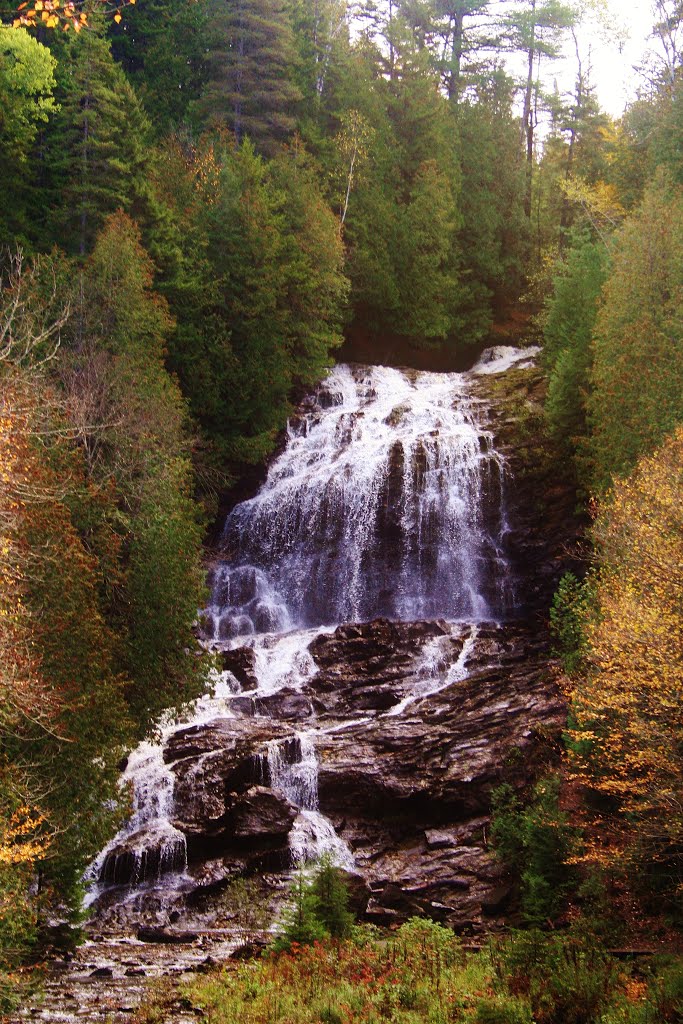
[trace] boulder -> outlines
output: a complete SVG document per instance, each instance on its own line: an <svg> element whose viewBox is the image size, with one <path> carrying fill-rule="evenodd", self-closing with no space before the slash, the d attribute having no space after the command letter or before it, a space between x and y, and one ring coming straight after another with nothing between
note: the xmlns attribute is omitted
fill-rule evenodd
<svg viewBox="0 0 683 1024"><path fill-rule="evenodd" d="M264 839L281 840L287 837L298 814L298 809L287 799L277 795L270 789L263 786L252 786L232 805L226 828L227 833L240 841L251 840L260 844Z"/></svg>
<svg viewBox="0 0 683 1024"><path fill-rule="evenodd" d="M253 649L245 647L240 647L235 649L221 651L219 657L221 666L224 671L230 671L238 681L244 690L254 690L258 684L255 668L255 655Z"/></svg>

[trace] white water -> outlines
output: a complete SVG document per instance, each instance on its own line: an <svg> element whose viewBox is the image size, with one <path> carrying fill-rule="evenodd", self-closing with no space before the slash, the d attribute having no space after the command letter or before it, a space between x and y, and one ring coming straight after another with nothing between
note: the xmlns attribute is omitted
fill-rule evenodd
<svg viewBox="0 0 683 1024"><path fill-rule="evenodd" d="M334 369L303 415L290 423L287 447L273 463L258 495L234 508L225 525L222 543L231 557L216 568L212 602L205 615L209 635L219 640L246 634L367 620L380 615L406 621L440 618L465 621L505 618L515 598L506 571L491 572L493 562L505 570L504 463L493 447L491 431L482 423L479 403L470 395L468 375L406 372L386 367L359 368L342 365Z"/></svg>
<svg viewBox="0 0 683 1024"><path fill-rule="evenodd" d="M307 686L318 670L308 647L314 638L341 623L386 616L396 620L449 620L449 632L428 641L416 654L415 668L399 702L381 717L399 718L417 703L466 677L468 660L476 644L478 621L502 619L515 608L506 549L505 468L477 400L470 393L470 375L421 373L388 368L338 366L288 430L287 447L273 463L260 493L233 509L223 532L225 559L214 571L212 601L204 616L208 640L219 649L252 648L257 687L248 694L255 700ZM290 738L269 741L260 752L263 782L300 809L288 840L294 864L328 851L339 865L352 870L354 855L319 809L316 738L378 719L372 714L354 720L310 722L305 730L293 728ZM186 859L185 838L173 825L173 773L163 762L163 745L175 729L187 727L185 721L164 723L159 745L143 744L131 755L123 780L133 786L133 814L93 865L90 877L106 874L107 857L123 840L139 852L141 881L149 878L144 844L161 852L151 863L158 876L168 871L182 873ZM189 717L191 725L234 716L241 685L228 671L216 675L214 693L198 702ZM535 352L502 346L484 353L473 374L497 373L515 365L526 365Z"/></svg>
<svg viewBox="0 0 683 1024"><path fill-rule="evenodd" d="M474 648L477 635L477 628L474 624L465 637L461 651L455 661L450 661L448 649L452 636L461 635L461 627L456 625L451 627L451 634L443 637L437 637L427 642L423 648L416 672L416 682L410 693L386 713L384 717L394 717L402 714L411 703L435 694L466 677L468 659Z"/></svg>

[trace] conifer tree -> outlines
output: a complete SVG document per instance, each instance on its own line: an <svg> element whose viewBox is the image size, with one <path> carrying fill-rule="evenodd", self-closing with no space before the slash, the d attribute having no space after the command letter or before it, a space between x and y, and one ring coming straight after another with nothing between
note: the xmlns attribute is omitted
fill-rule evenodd
<svg viewBox="0 0 683 1024"><path fill-rule="evenodd" d="M301 95L291 78L291 70L297 57L287 9L281 0L238 0L228 5L220 0L216 0L209 8L210 18L206 53L207 81L196 109L203 125L213 128L224 126L232 132L237 146L248 137L259 152L271 155L295 128L294 108Z"/></svg>
<svg viewBox="0 0 683 1024"><path fill-rule="evenodd" d="M595 328L588 417L591 431L590 451L594 485L600 490L608 487L612 479L629 472L641 455L655 447L683 420L683 360L679 357L683 337L680 315L683 299L683 197L663 168L645 193L641 207L623 226L616 239L611 272L605 286L602 305Z"/></svg>
<svg viewBox="0 0 683 1024"><path fill-rule="evenodd" d="M59 66L59 86L56 96L61 107L45 140L45 160L52 193L59 195L48 224L49 230L58 236L63 245L82 256L88 252L105 217L119 208L130 211L135 203L141 204L145 195L148 160L146 141L149 134L149 124L137 98L121 69L113 62L108 44L95 30L64 43Z"/></svg>
<svg viewBox="0 0 683 1024"><path fill-rule="evenodd" d="M349 899L349 891L340 871L333 862L329 853L324 853L316 865L312 880L312 889L318 901L316 915L333 938L342 939L349 937L354 920L354 914L348 909Z"/></svg>

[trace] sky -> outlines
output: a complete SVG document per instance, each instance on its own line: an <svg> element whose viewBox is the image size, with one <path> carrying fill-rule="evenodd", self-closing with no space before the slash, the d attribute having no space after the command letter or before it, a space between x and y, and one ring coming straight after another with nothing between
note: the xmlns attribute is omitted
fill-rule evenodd
<svg viewBox="0 0 683 1024"><path fill-rule="evenodd" d="M649 38L655 18L649 0L606 0L608 9L602 25L594 21L580 27L578 36L581 55L585 66L590 64L592 68L591 77L602 109L614 117L619 117L629 101L635 99L637 87L643 80L632 67L641 61L646 51L653 48L653 41ZM560 91L571 90L576 74L576 60L572 44L565 59L556 61L554 67L546 69L546 74L557 78Z"/></svg>

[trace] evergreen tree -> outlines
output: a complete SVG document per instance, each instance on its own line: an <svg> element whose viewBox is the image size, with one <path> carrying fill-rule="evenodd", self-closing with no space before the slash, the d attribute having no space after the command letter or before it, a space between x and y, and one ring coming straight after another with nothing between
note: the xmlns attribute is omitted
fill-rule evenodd
<svg viewBox="0 0 683 1024"><path fill-rule="evenodd" d="M348 908L349 898L348 888L339 869L334 864L329 853L324 853L316 865L312 880L312 890L318 900L316 914L332 938L341 939L348 938L354 922L354 916Z"/></svg>
<svg viewBox="0 0 683 1024"><path fill-rule="evenodd" d="M250 139L259 152L270 154L291 134L295 126L294 108L301 94L290 78L290 70L297 59L288 11L281 0L238 0L228 5L220 0L214 0L209 9L210 16L206 55L207 81L195 109L203 125L213 128L223 126L231 129L238 147L245 137Z"/></svg>
<svg viewBox="0 0 683 1024"><path fill-rule="evenodd" d="M76 422L92 481L111 486L119 508L115 520L126 553L122 578L116 581L110 615L122 634L117 656L129 682L125 691L140 730L164 708L199 695L204 685L204 666L190 629L202 600L201 523L192 497L185 406L177 385L164 368L164 340L172 325L165 302L151 291L153 269L133 221L120 211L106 221L84 270L81 290L86 304L79 307L70 331L71 346L61 372L74 411L84 411Z"/></svg>
<svg viewBox="0 0 683 1024"><path fill-rule="evenodd" d="M662 170L647 190L642 204L617 235L611 272L604 288L604 300L596 323L588 415L591 431L590 450L594 484L600 489L608 487L612 479L629 472L641 454L653 449L683 420L683 362L679 356L682 342L680 311L683 300L683 199L678 188Z"/></svg>
<svg viewBox="0 0 683 1024"><path fill-rule="evenodd" d="M146 147L149 125L135 94L122 71L113 61L107 42L93 30L64 43L60 56L57 94L60 110L45 138L45 161L52 193L59 196L48 222L48 230L66 247L82 256L88 252L105 217L119 208L130 211L135 203L142 204L147 188L148 155Z"/></svg>
<svg viewBox="0 0 683 1024"><path fill-rule="evenodd" d="M305 945L327 937L329 933L318 915L320 903L314 888L313 881L301 866L297 871L290 886L289 901L283 911L279 925L280 933L274 944L274 950L289 949L294 943Z"/></svg>
<svg viewBox="0 0 683 1024"><path fill-rule="evenodd" d="M532 180L535 156L535 134L537 118L536 109L540 87L538 69L542 58L552 59L559 55L561 35L575 20L574 11L567 5L555 0L525 0L524 4L514 8L504 19L504 28L513 46L524 53L527 65L527 72L525 77L522 122L522 135L526 156L526 177L524 205L527 218L531 218L532 202Z"/></svg>
<svg viewBox="0 0 683 1024"><path fill-rule="evenodd" d="M461 102L458 109L459 157L461 178L460 205L463 223L458 235L469 301L475 312L480 309L486 317L491 303L497 312L520 295L525 270L524 258L528 248L528 225L523 212L524 168L519 142L519 127L512 110L513 81L500 71L494 71L486 85L478 84L471 97Z"/></svg>
<svg viewBox="0 0 683 1024"><path fill-rule="evenodd" d="M329 365L331 352L342 343L341 326L349 284L343 272L344 254L336 220L326 203L317 183L313 168L301 146L294 146L281 154L268 168L268 185L279 196L281 247L278 259L283 280L282 290L278 300L278 311L284 327L292 381L296 386L316 384Z"/></svg>
<svg viewBox="0 0 683 1024"><path fill-rule="evenodd" d="M586 436L586 410L592 361L592 339L598 312L601 290L607 275L608 254L604 245L584 234L578 236L553 281L553 296L546 301L544 329L544 360L549 371L548 391L546 401L546 413L552 433L565 448L573 452Z"/></svg>
<svg viewBox="0 0 683 1024"><path fill-rule="evenodd" d="M112 57L123 69L128 80L143 103L156 132L160 136L182 124L187 118L190 105L199 98L206 76L205 57L207 32L209 28L208 0L187 3L182 0L137 0L137 4L126 8L125 15L119 23L111 22L109 29Z"/></svg>

